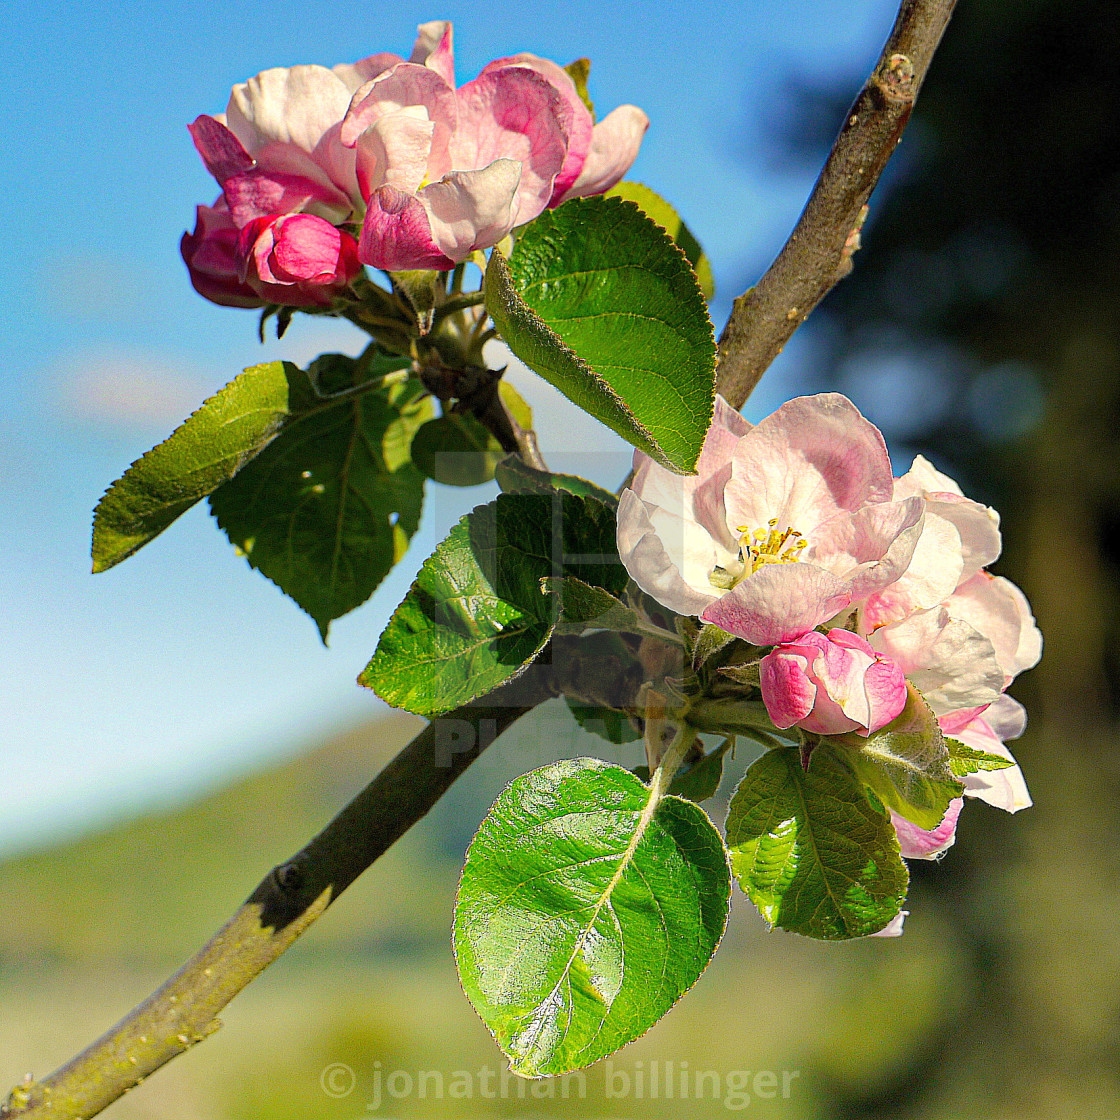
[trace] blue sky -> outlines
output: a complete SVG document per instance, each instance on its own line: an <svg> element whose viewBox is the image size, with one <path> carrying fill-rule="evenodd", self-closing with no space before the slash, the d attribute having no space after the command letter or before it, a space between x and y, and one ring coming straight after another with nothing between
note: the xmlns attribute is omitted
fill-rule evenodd
<svg viewBox="0 0 1120 1120"><path fill-rule="evenodd" d="M201 504L126 564L95 578L89 575L89 513L107 484L243 366L276 356L305 361L324 349L356 349L362 339L348 327L298 318L282 343L258 344L253 314L215 307L193 294L177 249L197 202L211 202L217 190L197 159L185 127L198 113L222 111L231 85L273 65L349 62L383 49L408 54L418 21L454 20L458 74L465 81L492 58L525 49L563 63L583 55L592 58L591 91L601 112L627 101L644 107L653 123L631 175L674 201L710 254L719 290L712 319L722 326L732 294L765 266L796 219L816 169L780 161L767 134L797 80L846 80L854 93L889 29L896 5L888 0L788 0L784 3L527 3L359 4L303 2L53 4L32 0L0 18L8 92L0 126L4 207L0 230L0 526L5 552L0 574L0 784L5 794L0 851L31 845L178 796L290 752L319 732L377 711L379 701L353 683L420 562L461 512L489 496L487 489L434 492L413 550L367 606L335 624L327 650L299 609L236 556ZM564 469L578 468L565 451L601 447L590 472L614 487L622 446L527 373L517 381L537 408L546 449ZM747 409L757 418L812 382L810 345L789 347Z"/></svg>

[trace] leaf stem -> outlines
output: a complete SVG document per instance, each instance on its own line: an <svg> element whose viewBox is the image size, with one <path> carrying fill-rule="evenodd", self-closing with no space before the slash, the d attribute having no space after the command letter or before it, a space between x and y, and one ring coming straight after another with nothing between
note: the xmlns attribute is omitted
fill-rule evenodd
<svg viewBox="0 0 1120 1120"><path fill-rule="evenodd" d="M799 221L777 258L756 285L738 298L719 342L718 389L734 408L740 409L757 383L797 328L833 286L850 270L867 202L907 124L924 78L957 0L902 0L894 26L870 77L852 105Z"/></svg>

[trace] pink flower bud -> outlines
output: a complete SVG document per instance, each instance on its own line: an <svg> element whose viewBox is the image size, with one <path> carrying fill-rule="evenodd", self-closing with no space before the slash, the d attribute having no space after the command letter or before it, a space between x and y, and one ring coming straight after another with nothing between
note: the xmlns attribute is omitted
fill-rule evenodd
<svg viewBox="0 0 1120 1120"><path fill-rule="evenodd" d="M241 277L241 259L238 253L239 232L222 198L215 207L198 206L195 231L191 233L184 233L180 245L181 253L188 268L192 285L205 298L219 305L239 307L261 307L265 301Z"/></svg>
<svg viewBox="0 0 1120 1120"><path fill-rule="evenodd" d="M837 735L853 732L866 736L894 720L906 704L906 683L902 671L892 660L874 651L865 640L845 629L833 628L825 635L814 630L778 646L760 662L760 680L763 700L774 725L782 730L795 725L819 735Z"/></svg>
<svg viewBox="0 0 1120 1120"><path fill-rule="evenodd" d="M298 213L257 218L248 223L241 231L238 245L243 279L262 297L269 302L291 306L329 306L336 294L354 279L361 267L357 257L357 244L353 238L320 217Z"/></svg>

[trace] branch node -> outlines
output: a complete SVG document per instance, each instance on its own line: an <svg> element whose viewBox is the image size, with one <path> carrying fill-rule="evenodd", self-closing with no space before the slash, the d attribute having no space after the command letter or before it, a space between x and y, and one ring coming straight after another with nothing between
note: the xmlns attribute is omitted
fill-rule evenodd
<svg viewBox="0 0 1120 1120"><path fill-rule="evenodd" d="M874 83L886 101L899 103L906 103L915 101L917 91L915 78L916 74L913 62L907 55L895 53L889 56L885 66L878 71L873 79Z"/></svg>

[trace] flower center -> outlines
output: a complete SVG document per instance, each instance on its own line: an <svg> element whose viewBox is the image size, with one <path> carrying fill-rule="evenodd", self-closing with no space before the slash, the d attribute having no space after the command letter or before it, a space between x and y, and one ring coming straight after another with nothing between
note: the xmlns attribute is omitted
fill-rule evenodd
<svg viewBox="0 0 1120 1120"><path fill-rule="evenodd" d="M740 533L740 553L746 574L750 574L767 564L797 562L808 543L800 533L792 528L777 530L778 518L771 518L766 528L751 530L749 526L739 526L736 531Z"/></svg>

